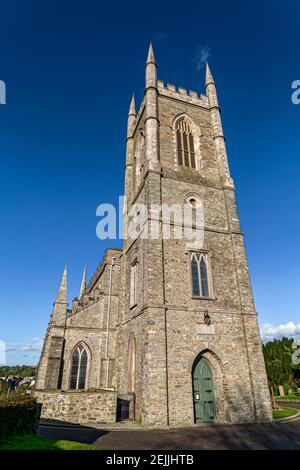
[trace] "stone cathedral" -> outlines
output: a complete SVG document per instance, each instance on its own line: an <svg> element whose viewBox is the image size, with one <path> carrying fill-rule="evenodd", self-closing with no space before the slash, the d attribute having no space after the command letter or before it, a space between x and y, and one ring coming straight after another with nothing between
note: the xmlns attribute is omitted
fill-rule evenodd
<svg viewBox="0 0 300 470"><path fill-rule="evenodd" d="M234 183L230 175L215 82L207 64L204 95L157 80L157 68L151 44L145 70L146 79L144 98L137 112L132 98L128 118L125 177L125 192L128 210L135 204L179 204L204 205L204 241L201 249L189 248L185 239L163 239L162 222L158 216L159 236L154 239L142 237L124 240L122 250L112 248L107 250L96 271L88 282L84 271L79 297L74 299L70 310L67 299L67 272L65 268L46 333L38 370L35 395L42 404L42 417L73 423L113 423L127 418L147 427L187 426L197 423L233 423L270 421L272 417L268 386L244 243L236 207Z"/></svg>

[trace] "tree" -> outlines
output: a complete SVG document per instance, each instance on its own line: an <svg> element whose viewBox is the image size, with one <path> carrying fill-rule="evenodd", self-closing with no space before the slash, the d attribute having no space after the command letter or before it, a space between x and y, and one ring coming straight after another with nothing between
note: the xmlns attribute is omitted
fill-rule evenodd
<svg viewBox="0 0 300 470"><path fill-rule="evenodd" d="M8 375L12 375L20 377L28 377L35 376L36 374L36 367L34 366L30 366L23 365L19 366L4 366L0 367L0 377L7 377Z"/></svg>
<svg viewBox="0 0 300 470"><path fill-rule="evenodd" d="M263 345L263 350L265 361L268 380L270 388L272 388L277 391L279 385L283 385L286 388L291 388L297 386L298 379L300 371L300 365L293 364L292 355L294 351L292 347L294 341L293 339L284 337L280 340L274 340Z"/></svg>

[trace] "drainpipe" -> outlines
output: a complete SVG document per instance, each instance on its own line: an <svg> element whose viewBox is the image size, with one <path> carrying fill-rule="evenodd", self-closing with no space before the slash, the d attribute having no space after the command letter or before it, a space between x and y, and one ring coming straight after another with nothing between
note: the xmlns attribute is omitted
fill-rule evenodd
<svg viewBox="0 0 300 470"><path fill-rule="evenodd" d="M108 302L107 320L106 331L106 353L107 365L106 384L106 388L108 388L109 382L109 357L108 353L109 343L109 328L110 320L111 302L111 298L112 278L112 268L114 264L115 257L112 257L111 262L109 276L109 281Z"/></svg>

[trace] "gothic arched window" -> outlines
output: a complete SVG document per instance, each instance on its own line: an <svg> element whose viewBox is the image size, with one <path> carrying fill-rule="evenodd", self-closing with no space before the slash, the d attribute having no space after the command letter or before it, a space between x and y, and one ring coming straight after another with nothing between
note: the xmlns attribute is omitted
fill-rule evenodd
<svg viewBox="0 0 300 470"><path fill-rule="evenodd" d="M88 354L86 349L81 342L74 350L72 354L71 361L70 384L70 389L86 389L87 364L88 366Z"/></svg>
<svg viewBox="0 0 300 470"><path fill-rule="evenodd" d="M193 297L204 298L209 298L211 297L208 268L208 262L207 255L203 253L193 253L191 257L191 265L192 285L192 289Z"/></svg>
<svg viewBox="0 0 300 470"><path fill-rule="evenodd" d="M180 119L177 123L176 129L177 149L177 157L179 165L187 167L196 168L196 162L195 155L193 134L190 125L186 119Z"/></svg>

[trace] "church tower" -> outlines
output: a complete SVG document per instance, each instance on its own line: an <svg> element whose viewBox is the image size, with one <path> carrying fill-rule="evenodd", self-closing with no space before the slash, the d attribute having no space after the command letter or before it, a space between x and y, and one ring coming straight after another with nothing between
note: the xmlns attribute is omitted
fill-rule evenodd
<svg viewBox="0 0 300 470"><path fill-rule="evenodd" d="M83 424L108 423L127 417L149 427L189 426L195 423L234 423L272 420L271 404L243 237L236 208L234 183L230 174L215 81L207 64L204 95L157 80L157 68L153 50L150 44L145 70L145 94L138 110L133 95L128 114L125 181L124 240L122 249L108 248L94 273L87 283L85 267L77 296L68 309L67 288L67 272L65 268L47 329L36 381L35 396L42 405L42 418Z"/></svg>
<svg viewBox="0 0 300 470"><path fill-rule="evenodd" d="M121 259L121 289L117 330L117 381L118 395L131 401L135 420L149 426L172 426L206 422L234 423L241 422L270 421L272 417L268 386L244 243L235 202L235 187L230 174L215 81L207 64L206 71L205 95L164 83L157 79L157 68L152 46L150 45L145 72L146 78L144 98L137 112L132 98L128 118L125 188L127 203L127 226L135 215L146 207L147 214L140 226L139 235L125 239ZM171 216L166 223L161 207L180 207L203 208L203 239L200 245L191 245L185 237L165 237L166 225L171 234L182 227L182 221ZM156 236L149 235L149 226L156 226ZM194 227L193 216L190 225Z"/></svg>

